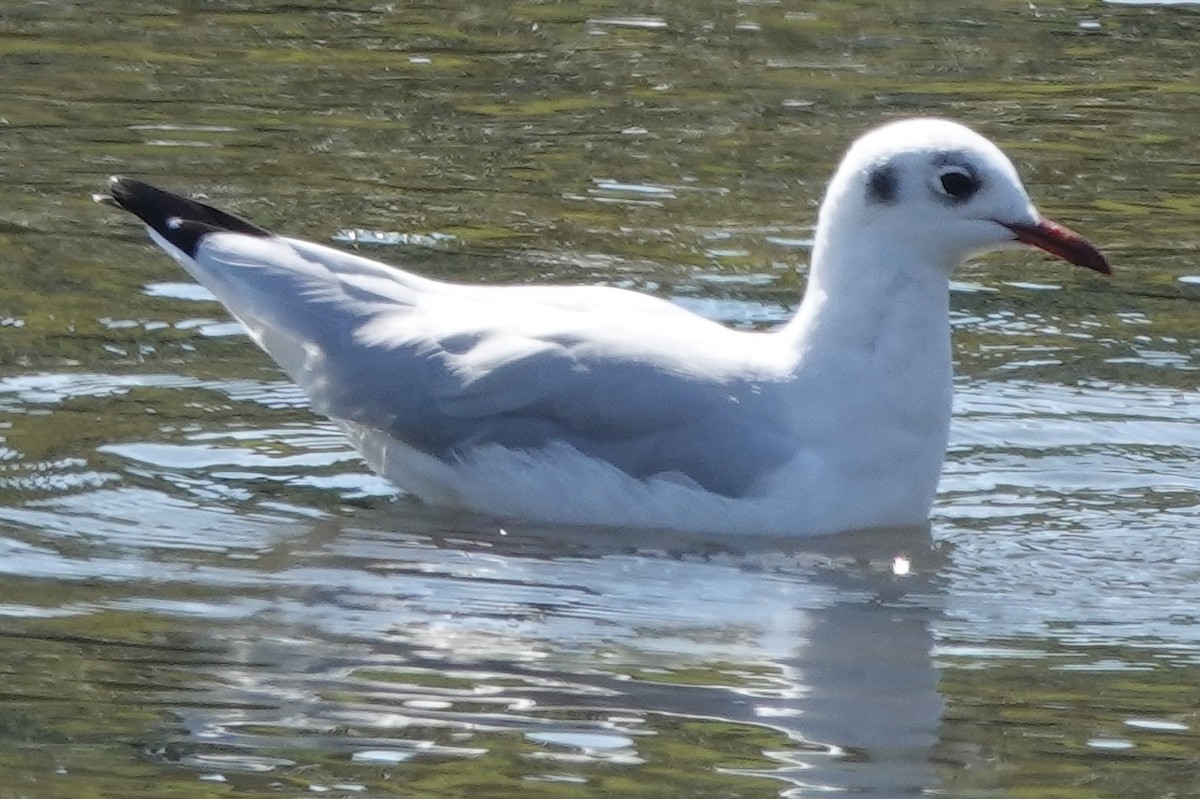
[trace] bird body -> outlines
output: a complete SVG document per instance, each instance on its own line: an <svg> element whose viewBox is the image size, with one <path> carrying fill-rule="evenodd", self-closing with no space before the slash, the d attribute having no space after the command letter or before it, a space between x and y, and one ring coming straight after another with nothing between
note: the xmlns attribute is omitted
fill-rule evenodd
<svg viewBox="0 0 1200 799"><path fill-rule="evenodd" d="M608 287L478 286L439 282L333 248L272 234L207 206L129 179L114 178L102 200L135 213L147 223L152 238L219 299L310 398L315 409L337 421L372 468L425 501L535 522L737 533L815 535L850 529L923 523L934 499L951 417L951 355L948 316L949 280L954 267L971 253L1022 240L1100 271L1108 271L1102 256L1080 237L1038 216L1006 158L988 141L961 126L938 120L909 120L876 130L854 144L835 176L822 206L806 294L793 320L770 333L730 329L659 298Z"/></svg>

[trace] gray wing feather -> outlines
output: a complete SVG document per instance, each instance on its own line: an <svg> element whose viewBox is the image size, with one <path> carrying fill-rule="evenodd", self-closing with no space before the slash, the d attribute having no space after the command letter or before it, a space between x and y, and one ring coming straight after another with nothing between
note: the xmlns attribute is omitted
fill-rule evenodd
<svg viewBox="0 0 1200 799"><path fill-rule="evenodd" d="M764 473L785 461L795 449L752 409L762 387L737 375L716 377L654 355L653 348L633 354L598 344L592 323L573 324L576 301L567 289L541 297L561 300L562 324L531 332L521 323L529 305L505 310L498 292L436 283L378 263L316 245L279 239L267 240L275 249L252 258L246 247L262 249L264 241L226 235L198 251L197 270L223 276L221 282L202 279L244 324L255 338L307 392L320 413L384 431L407 444L444 459L457 459L486 444L532 450L563 441L588 455L601 458L639 479L669 472L733 497L749 491Z"/></svg>

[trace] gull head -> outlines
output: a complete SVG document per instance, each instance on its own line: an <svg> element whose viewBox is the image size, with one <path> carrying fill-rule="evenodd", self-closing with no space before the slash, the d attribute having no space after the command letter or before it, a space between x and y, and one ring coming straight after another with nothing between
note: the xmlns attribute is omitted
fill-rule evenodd
<svg viewBox="0 0 1200 799"><path fill-rule="evenodd" d="M866 133L850 147L830 184L817 226L817 260L842 252L860 263L865 258L906 268L934 268L947 274L971 255L1021 244L1037 247L1057 257L1104 274L1111 273L1105 257L1080 235L1042 216L1033 205L1011 161L988 139L960 124L943 119L917 118L890 123Z"/></svg>

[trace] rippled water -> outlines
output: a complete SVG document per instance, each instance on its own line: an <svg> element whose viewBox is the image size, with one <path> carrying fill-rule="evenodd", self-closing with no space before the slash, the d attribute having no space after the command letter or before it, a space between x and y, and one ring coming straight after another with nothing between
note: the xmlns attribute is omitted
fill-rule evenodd
<svg viewBox="0 0 1200 799"><path fill-rule="evenodd" d="M1200 164L1193 134L1200 122L1199 9L1187 4L870 4L777 2L432 4L7 4L0 17L0 625L0 798L106 796L690 797L860 795L1151 797L1199 796L1200 564L1195 302L1200 295ZM604 283L656 292L730 325L767 326L785 319L798 299L820 189L849 138L880 120L920 112L960 117L1003 143L1044 211L1085 232L1110 253L1117 273L1110 282L1017 252L967 265L952 294L959 388L950 455L931 529L807 542L723 542L612 531L501 529L489 520L431 510L392 494L221 311L125 220L88 200L109 173L125 172L198 193L275 229L350 246L448 279Z"/></svg>

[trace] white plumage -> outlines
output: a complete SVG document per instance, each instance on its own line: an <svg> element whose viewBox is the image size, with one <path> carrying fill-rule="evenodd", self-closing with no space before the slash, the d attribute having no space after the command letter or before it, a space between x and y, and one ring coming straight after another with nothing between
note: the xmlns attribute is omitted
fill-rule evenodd
<svg viewBox="0 0 1200 799"><path fill-rule="evenodd" d="M441 283L336 249L274 235L223 212L126 178L114 178L102 200L135 213L148 224L152 238L220 299L251 335L309 395L316 410L337 420L372 467L426 501L531 521L714 532L813 535L849 529L924 523L930 510L943 458L951 409L951 359L948 317L949 277L969 254L1023 241L1107 274L1104 257L1074 233L1038 216L1008 159L989 141L954 122L920 119L892 123L856 141L833 178L820 212L807 291L793 321L773 332L734 331L655 297L605 287L475 286Z"/></svg>

